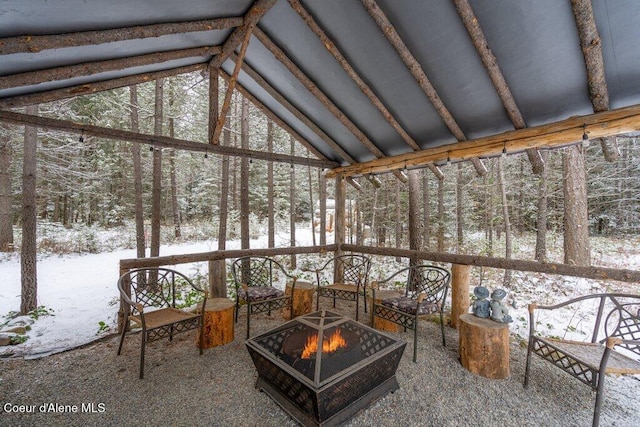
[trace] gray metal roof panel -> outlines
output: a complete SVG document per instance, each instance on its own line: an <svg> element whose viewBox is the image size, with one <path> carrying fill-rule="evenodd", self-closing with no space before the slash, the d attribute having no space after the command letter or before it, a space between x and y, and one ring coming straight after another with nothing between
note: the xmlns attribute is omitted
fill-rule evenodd
<svg viewBox="0 0 640 427"><path fill-rule="evenodd" d="M252 4L252 0L185 0L181 1L169 0L2 0L0 6L0 38L19 35L37 35L66 33L162 23L177 22L224 17L242 16Z"/></svg>
<svg viewBox="0 0 640 427"><path fill-rule="evenodd" d="M520 1L506 0L469 0L474 12L527 124L532 126L592 112L586 81L586 71L570 3L553 0ZM377 0L380 6L424 69L444 103L469 139L489 135L513 128L473 45L450 0L432 0L428 2ZM453 143L455 139L360 1L352 0L301 1L408 133L424 148ZM249 0L136 0L5 0L0 3L0 37L63 33L169 22L177 22L244 15L253 2ZM372 141L387 156L411 150L363 94L285 0L278 1L258 24ZM640 103L640 2L635 0L593 0L596 23L601 36L611 109ZM0 76L27 71L222 43L231 30L199 32L3 56L0 60ZM253 36L245 61L357 161L367 161L375 157ZM60 88L209 61L209 57L195 57L23 87L0 89L0 98ZM241 83L331 160L342 161L331 148L247 76L241 73ZM227 61L225 69L234 66Z"/></svg>
<svg viewBox="0 0 640 427"><path fill-rule="evenodd" d="M640 4L635 0L602 0L593 3L594 12L598 29L602 42L606 78L609 91L610 109L613 109L640 103L640 41Z"/></svg>
<svg viewBox="0 0 640 427"><path fill-rule="evenodd" d="M325 49L320 41L286 2L278 2L260 22L260 26L273 40L298 66L347 117L385 153L385 142L391 139L397 139L396 133L380 113L371 103L330 53ZM362 150L360 141L353 137L349 139L342 139L343 148L359 161L372 157L368 150ZM357 18L352 15L353 20Z"/></svg>
<svg viewBox="0 0 640 427"><path fill-rule="evenodd" d="M434 141L451 142L452 136L397 53L385 38L382 32L368 14L360 2L343 2L336 0L321 2L309 2L305 5L356 71L378 97L399 123L418 144L425 148ZM396 132L392 131L386 138L383 151L389 155L412 151ZM385 120L378 114L372 116L370 121Z"/></svg>

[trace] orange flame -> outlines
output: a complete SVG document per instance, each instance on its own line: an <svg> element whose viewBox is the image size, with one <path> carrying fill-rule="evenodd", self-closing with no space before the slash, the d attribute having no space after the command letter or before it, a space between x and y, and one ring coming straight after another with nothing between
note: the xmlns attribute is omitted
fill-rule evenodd
<svg viewBox="0 0 640 427"><path fill-rule="evenodd" d="M324 338L322 345L322 353L330 353L347 346L346 340L341 336L341 332L338 328L328 339ZM307 360L317 353L318 345L318 334L308 335L307 342L300 357Z"/></svg>

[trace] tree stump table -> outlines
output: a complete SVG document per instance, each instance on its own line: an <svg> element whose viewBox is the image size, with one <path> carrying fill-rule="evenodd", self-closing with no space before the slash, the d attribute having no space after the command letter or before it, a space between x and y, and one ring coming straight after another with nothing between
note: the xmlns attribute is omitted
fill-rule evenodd
<svg viewBox="0 0 640 427"><path fill-rule="evenodd" d="M501 379L508 378L510 373L509 362L510 351L509 344L509 326L505 323L501 323L488 319L478 317L472 314L464 314L459 317L458 327L459 331L459 343L460 359L463 366L472 373L491 379Z"/></svg>
<svg viewBox="0 0 640 427"><path fill-rule="evenodd" d="M401 326L395 323L388 320L373 316L373 322L372 327L377 330L389 332L399 332L403 329ZM379 305L384 299L391 298L401 297L403 295L397 291L389 290L377 290L375 294L376 297L375 300L376 305ZM369 298L369 306L373 311L373 298L371 295Z"/></svg>
<svg viewBox="0 0 640 427"><path fill-rule="evenodd" d="M310 283L302 281L297 281L295 287L292 304L293 308L293 318L310 313L313 308L313 296L316 288ZM290 296L292 292L292 282L286 283L285 294ZM290 319L290 311L288 307L283 308L283 317L286 319Z"/></svg>
<svg viewBox="0 0 640 427"><path fill-rule="evenodd" d="M234 314L235 302L227 298L211 298L206 300L206 305L204 319L203 343L202 348L206 349L229 343L234 340ZM196 345L200 346L199 338L199 334L196 334ZM197 310L200 314L203 304L199 304Z"/></svg>

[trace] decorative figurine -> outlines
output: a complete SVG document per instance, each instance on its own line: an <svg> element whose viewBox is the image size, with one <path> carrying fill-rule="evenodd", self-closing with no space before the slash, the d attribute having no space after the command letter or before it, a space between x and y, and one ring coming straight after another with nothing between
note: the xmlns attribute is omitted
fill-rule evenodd
<svg viewBox="0 0 640 427"><path fill-rule="evenodd" d="M509 323L514 322L512 318L509 314L509 310L502 302L507 293L502 289L495 289L491 294L491 300L490 304L491 312L491 319L498 322L505 323Z"/></svg>
<svg viewBox="0 0 640 427"><path fill-rule="evenodd" d="M489 296L489 292L487 288L483 286L476 286L474 289L474 295L476 299L473 303L472 307L472 311L475 316L482 318L488 318L490 315L490 303L487 299Z"/></svg>

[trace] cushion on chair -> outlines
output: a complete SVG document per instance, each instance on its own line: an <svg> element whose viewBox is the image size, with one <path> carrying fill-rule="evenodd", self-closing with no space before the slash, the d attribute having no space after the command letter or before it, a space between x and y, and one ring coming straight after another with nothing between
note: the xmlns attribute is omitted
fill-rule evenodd
<svg viewBox="0 0 640 427"><path fill-rule="evenodd" d="M258 301L271 299L280 297L284 295L283 291L276 288L270 287L250 287L246 290L245 290L241 296L248 301Z"/></svg>
<svg viewBox="0 0 640 427"><path fill-rule="evenodd" d="M416 308L418 305L416 299L411 299L413 298L402 296L404 297L389 298L382 301L382 305L411 314L416 314ZM438 312L440 308L438 304L424 301L419 304L417 315L424 315Z"/></svg>

